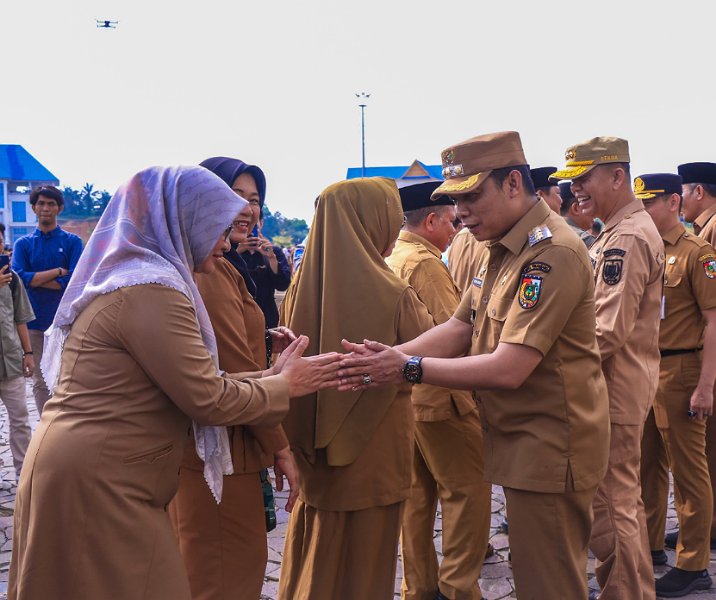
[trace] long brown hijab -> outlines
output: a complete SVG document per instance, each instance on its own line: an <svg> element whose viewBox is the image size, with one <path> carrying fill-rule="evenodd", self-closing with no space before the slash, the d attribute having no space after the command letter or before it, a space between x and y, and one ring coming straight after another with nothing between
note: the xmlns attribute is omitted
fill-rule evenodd
<svg viewBox="0 0 716 600"><path fill-rule="evenodd" d="M308 335L311 341L305 355L341 350L341 338L359 342L367 338L391 345L396 344L399 304L407 284L394 275L384 262L383 254L398 236L404 218L397 188L392 179L366 178L339 182L330 186L319 196L302 264L286 295L282 308L282 321L298 334ZM293 402L284 426L294 450L300 450L309 462L314 462L316 448L325 448L329 466L343 466L353 462L370 439L397 393L396 385L349 392L324 390Z"/></svg>

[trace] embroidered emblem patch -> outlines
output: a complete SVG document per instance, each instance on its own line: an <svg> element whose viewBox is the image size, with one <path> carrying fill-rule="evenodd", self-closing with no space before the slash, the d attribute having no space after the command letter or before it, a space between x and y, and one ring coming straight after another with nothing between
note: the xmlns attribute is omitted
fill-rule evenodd
<svg viewBox="0 0 716 600"><path fill-rule="evenodd" d="M539 300L542 287L542 277L533 275L523 275L520 284L518 298L520 306L525 309L531 309L535 307Z"/></svg>
<svg viewBox="0 0 716 600"><path fill-rule="evenodd" d="M549 228L545 225L541 225L532 229L528 235L528 237L530 248L540 242L551 238L552 234Z"/></svg>
<svg viewBox="0 0 716 600"><path fill-rule="evenodd" d="M623 268L623 260L620 258L610 258L604 261L603 270L603 274L602 272L604 282L608 285L616 285L621 279Z"/></svg>
<svg viewBox="0 0 716 600"><path fill-rule="evenodd" d="M619 248L611 248L604 251L603 254L604 257L617 256L623 257L626 253L626 251Z"/></svg>
<svg viewBox="0 0 716 600"><path fill-rule="evenodd" d="M716 257L712 256L707 256L702 262L705 274L709 279L716 279Z"/></svg>
<svg viewBox="0 0 716 600"><path fill-rule="evenodd" d="M478 277L474 277L472 281L473 285L477 287L481 288L483 284L483 280L482 279Z"/></svg>
<svg viewBox="0 0 716 600"><path fill-rule="evenodd" d="M444 151L442 156L444 164L445 163L447 163L452 164L455 158L455 154L454 149L449 149L445 151Z"/></svg>
<svg viewBox="0 0 716 600"><path fill-rule="evenodd" d="M541 262L531 262L523 269L523 273L526 273L534 271L540 271L546 273L550 271L552 267L548 264Z"/></svg>
<svg viewBox="0 0 716 600"><path fill-rule="evenodd" d="M572 160L576 158L576 153L574 149L568 149L565 153L565 160L568 161Z"/></svg>

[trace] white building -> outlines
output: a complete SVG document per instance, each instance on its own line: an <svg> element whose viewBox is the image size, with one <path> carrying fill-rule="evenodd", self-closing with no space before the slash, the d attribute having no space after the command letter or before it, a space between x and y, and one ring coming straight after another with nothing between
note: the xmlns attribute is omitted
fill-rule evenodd
<svg viewBox="0 0 716 600"><path fill-rule="evenodd" d="M31 208L29 201L29 193L32 188L39 185L59 185L59 181L55 176L20 145L6 144L0 144L0 223L4 224L6 229L5 236L5 245L11 245L20 237L34 230L36 223L36 217Z"/></svg>

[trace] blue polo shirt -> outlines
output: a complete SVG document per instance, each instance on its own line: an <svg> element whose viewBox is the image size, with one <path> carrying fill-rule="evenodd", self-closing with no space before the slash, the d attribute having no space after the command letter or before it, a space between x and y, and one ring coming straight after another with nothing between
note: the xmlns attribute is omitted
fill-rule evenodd
<svg viewBox="0 0 716 600"><path fill-rule="evenodd" d="M21 237L15 242L12 259L12 268L24 282L36 319L28 323L28 328L44 331L51 325L63 294L82 253L82 241L78 236L64 231L59 226L46 234L37 229L31 234ZM68 276L58 277L54 280L61 285L61 290L55 290L39 287L31 287L30 283L36 273L60 267L69 270Z"/></svg>

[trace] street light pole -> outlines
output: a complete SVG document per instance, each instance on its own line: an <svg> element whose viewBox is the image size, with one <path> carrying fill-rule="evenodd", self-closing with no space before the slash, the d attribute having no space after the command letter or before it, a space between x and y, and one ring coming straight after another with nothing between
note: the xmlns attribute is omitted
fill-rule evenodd
<svg viewBox="0 0 716 600"><path fill-rule="evenodd" d="M370 97L370 93L361 92L355 94L358 99L358 105L361 110L361 136L362 158L362 177L365 177L365 163L366 165L365 156L365 110L368 100Z"/></svg>

